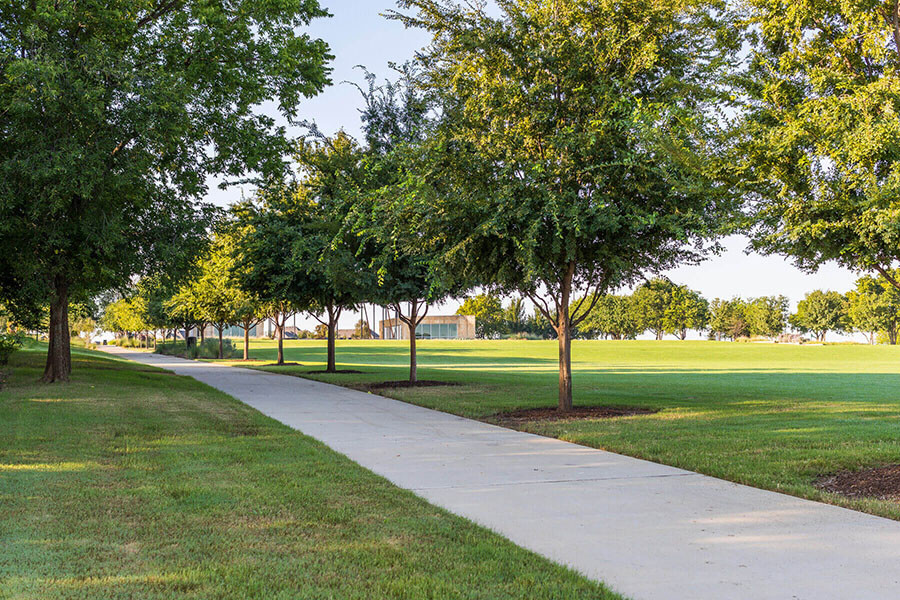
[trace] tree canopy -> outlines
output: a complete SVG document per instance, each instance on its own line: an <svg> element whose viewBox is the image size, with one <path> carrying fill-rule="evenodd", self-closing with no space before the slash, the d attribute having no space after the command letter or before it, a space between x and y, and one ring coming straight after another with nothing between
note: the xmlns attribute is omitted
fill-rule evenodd
<svg viewBox="0 0 900 600"><path fill-rule="evenodd" d="M847 317L847 301L845 296L835 291L828 291L816 290L809 293L798 303L797 310L790 318L791 325L804 333L808 332L813 333L818 341L824 341L828 331L843 332L848 328Z"/></svg>
<svg viewBox="0 0 900 600"><path fill-rule="evenodd" d="M890 344L896 344L898 331L900 327L900 291L883 277L864 276L856 281L855 289L847 292L847 318L850 325L853 329L864 334L871 344L877 343L879 333L883 333ZM900 277L898 270L894 270L891 274L895 279Z"/></svg>
<svg viewBox="0 0 900 600"><path fill-rule="evenodd" d="M471 315L476 317L476 337L487 339L491 338L502 331L506 314L503 308L501 300L498 296L491 294L480 294L473 296L467 297L456 312L457 315Z"/></svg>
<svg viewBox="0 0 900 600"><path fill-rule="evenodd" d="M897 0L849 0L838 2L797 2L748 0L746 17L751 51L750 65L743 79L747 104L743 126L741 174L754 208L749 226L753 229L755 249L790 255L801 269L813 270L828 260L855 270L877 271L895 286L900 286L890 268L900 257L900 229L896 226L900 204L900 119L900 24Z"/></svg>

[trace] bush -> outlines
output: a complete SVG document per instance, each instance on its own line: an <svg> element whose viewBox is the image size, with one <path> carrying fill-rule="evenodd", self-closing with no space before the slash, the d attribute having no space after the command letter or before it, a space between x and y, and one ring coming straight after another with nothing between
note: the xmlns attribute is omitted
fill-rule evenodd
<svg viewBox="0 0 900 600"><path fill-rule="evenodd" d="M0 333L0 365L6 365L8 362L11 355L17 350L21 348L24 342L24 337L20 334L4 334Z"/></svg>
<svg viewBox="0 0 900 600"><path fill-rule="evenodd" d="M499 339L510 340L529 340L533 341L546 339L542 337L542 336L530 333L522 332L517 333L505 334L501 335Z"/></svg>
<svg viewBox="0 0 900 600"><path fill-rule="evenodd" d="M211 338L206 340L201 344L196 344L187 349L184 341L161 343L157 345L155 352L163 355L174 356L191 359L216 359L218 356L218 338ZM223 358L228 359L234 357L236 353L236 349L231 339L225 339L223 343Z"/></svg>

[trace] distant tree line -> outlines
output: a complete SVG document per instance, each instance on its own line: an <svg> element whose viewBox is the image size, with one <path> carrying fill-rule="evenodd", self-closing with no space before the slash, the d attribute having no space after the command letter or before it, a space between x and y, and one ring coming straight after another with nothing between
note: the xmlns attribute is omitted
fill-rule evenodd
<svg viewBox="0 0 900 600"><path fill-rule="evenodd" d="M871 343L896 344L900 327L900 292L884 277L864 276L856 281L855 288L845 294L832 291L814 290L798 303L795 313L789 313L789 299L782 295L708 300L695 291L664 278L654 278L638 286L632 295L606 294L590 301L593 307L574 332L574 337L584 339L630 340L649 332L659 341L668 334L684 341L691 330L706 334L709 339L722 341L756 337L776 339L790 329L823 343L828 333L860 333ZM476 316L476 336L485 339L516 337L555 338L552 328L546 327L536 314L526 315L521 299L514 299L505 309L499 296L487 293L467 298L456 313ZM900 270L892 275L900 278Z"/></svg>

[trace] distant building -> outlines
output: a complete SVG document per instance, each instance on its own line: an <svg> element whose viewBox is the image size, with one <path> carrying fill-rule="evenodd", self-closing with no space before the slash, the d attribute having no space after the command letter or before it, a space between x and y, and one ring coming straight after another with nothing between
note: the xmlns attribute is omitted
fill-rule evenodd
<svg viewBox="0 0 900 600"><path fill-rule="evenodd" d="M470 315L451 315L449 316L426 316L416 329L416 339L475 339L475 317ZM380 328L381 338L386 340L397 339L410 339L409 327L405 323L395 318L380 321Z"/></svg>

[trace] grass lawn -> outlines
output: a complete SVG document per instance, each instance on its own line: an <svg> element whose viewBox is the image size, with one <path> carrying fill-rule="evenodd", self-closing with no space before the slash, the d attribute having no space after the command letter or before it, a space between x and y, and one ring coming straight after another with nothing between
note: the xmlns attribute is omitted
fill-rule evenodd
<svg viewBox="0 0 900 600"><path fill-rule="evenodd" d="M526 423L520 427L529 431L668 464L755 486L829 502L900 520L900 502L851 499L819 491L812 483L820 476L846 470L900 463L900 347L851 345L805 346L714 342L646 341L617 342L575 341L573 347L575 405L633 406L660 409L657 414L613 419ZM419 377L461 383L453 387L382 390L383 395L469 417L489 420L493 414L514 409L555 406L557 391L557 349L556 342L516 341L424 341L419 343ZM323 368L324 348L320 341L292 341L287 344L286 360L300 362L303 367L262 367L272 371L289 373L345 385L406 378L407 345L401 342L343 341L337 344L338 367L365 371L365 375L306 375L307 371ZM253 358L275 360L274 343L255 342Z"/></svg>
<svg viewBox="0 0 900 600"><path fill-rule="evenodd" d="M194 380L82 350L75 352L73 382L67 385L38 385L45 347L34 344L13 356L9 381L0 391L0 599L251 598L269 599L470 598L619 598L604 588L516 546L494 534L435 507L366 470L315 441Z"/></svg>

